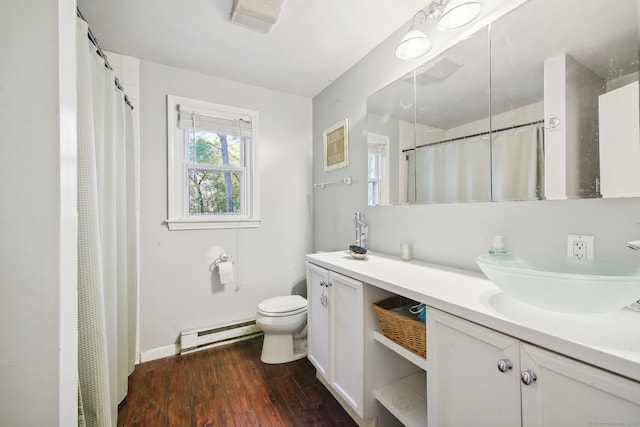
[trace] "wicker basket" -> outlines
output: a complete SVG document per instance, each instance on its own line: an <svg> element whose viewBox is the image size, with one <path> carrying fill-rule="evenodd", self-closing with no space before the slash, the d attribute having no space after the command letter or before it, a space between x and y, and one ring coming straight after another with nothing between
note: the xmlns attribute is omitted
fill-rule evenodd
<svg viewBox="0 0 640 427"><path fill-rule="evenodd" d="M426 324L416 319L415 316L408 312L408 308L419 303L401 296L395 296L372 304L381 325L384 336L412 352L426 359Z"/></svg>

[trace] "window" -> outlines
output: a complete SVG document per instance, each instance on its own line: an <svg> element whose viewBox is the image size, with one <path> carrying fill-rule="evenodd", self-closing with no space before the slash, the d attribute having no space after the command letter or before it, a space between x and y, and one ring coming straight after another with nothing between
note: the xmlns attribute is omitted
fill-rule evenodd
<svg viewBox="0 0 640 427"><path fill-rule="evenodd" d="M258 112L175 96L168 96L168 223L169 230L256 227L260 225L256 156Z"/></svg>
<svg viewBox="0 0 640 427"><path fill-rule="evenodd" d="M372 133L368 133L368 205L372 206L389 204L389 137Z"/></svg>

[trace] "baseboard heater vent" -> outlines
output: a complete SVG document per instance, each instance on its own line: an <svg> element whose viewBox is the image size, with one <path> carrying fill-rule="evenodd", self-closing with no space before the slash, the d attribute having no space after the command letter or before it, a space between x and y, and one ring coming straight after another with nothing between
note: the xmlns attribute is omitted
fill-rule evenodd
<svg viewBox="0 0 640 427"><path fill-rule="evenodd" d="M262 331L257 326L254 319L203 328L182 331L180 337L180 354L186 354L201 350L252 338L262 335Z"/></svg>

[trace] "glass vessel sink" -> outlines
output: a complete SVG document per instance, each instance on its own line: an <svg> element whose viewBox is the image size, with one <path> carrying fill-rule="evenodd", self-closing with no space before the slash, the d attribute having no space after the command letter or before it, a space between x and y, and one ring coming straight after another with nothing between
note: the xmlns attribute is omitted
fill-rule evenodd
<svg viewBox="0 0 640 427"><path fill-rule="evenodd" d="M578 314L590 314L611 311L624 307L640 299L640 265L591 259L578 259L571 257L556 257L544 255L487 254L477 257L477 263L489 280L511 297L540 308L558 312Z"/></svg>

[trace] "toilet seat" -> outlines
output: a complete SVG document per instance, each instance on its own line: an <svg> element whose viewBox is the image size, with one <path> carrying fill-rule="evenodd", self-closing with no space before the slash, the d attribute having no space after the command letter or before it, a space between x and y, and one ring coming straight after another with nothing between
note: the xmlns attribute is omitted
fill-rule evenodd
<svg viewBox="0 0 640 427"><path fill-rule="evenodd" d="M298 295L290 295L288 296L283 296L271 298L260 302L258 306L258 312L264 316L277 317L290 316L305 312L307 309L307 300Z"/></svg>

